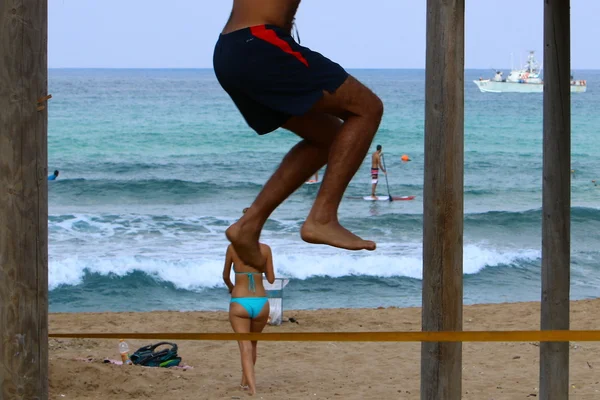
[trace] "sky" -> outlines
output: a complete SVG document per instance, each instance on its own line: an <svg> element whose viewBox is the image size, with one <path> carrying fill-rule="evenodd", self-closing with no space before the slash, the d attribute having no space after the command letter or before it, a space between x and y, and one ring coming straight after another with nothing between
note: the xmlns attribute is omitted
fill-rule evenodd
<svg viewBox="0 0 600 400"><path fill-rule="evenodd" d="M49 0L49 68L212 68L212 56L214 45L230 13L233 0ZM425 68L426 0L302 0L297 16L297 23L302 44L323 54L347 68ZM466 0L465 31L465 67L478 69L511 68L511 55L515 67L526 60L528 50L535 50L539 61L543 61L543 0L506 0L501 2L488 0ZM600 54L597 40L600 36L600 0L572 0L571 5L571 69L600 69Z"/></svg>

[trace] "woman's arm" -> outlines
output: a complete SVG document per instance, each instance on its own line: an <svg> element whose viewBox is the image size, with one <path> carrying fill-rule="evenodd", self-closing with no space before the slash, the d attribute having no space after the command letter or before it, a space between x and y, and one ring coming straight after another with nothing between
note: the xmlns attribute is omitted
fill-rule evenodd
<svg viewBox="0 0 600 400"><path fill-rule="evenodd" d="M266 248L266 269L265 274L268 282L272 284L274 283L275 279L272 254L271 250L269 246L265 246Z"/></svg>
<svg viewBox="0 0 600 400"><path fill-rule="evenodd" d="M234 287L233 283L231 281L230 277L231 271L231 267L233 262L232 259L231 250L231 246L230 244L227 248L224 267L223 272L223 280L226 285L228 288L229 293L231 293Z"/></svg>

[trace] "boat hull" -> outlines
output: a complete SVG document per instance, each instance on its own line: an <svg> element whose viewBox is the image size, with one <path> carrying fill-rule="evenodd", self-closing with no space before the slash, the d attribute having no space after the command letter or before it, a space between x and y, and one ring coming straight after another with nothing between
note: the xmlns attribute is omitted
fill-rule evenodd
<svg viewBox="0 0 600 400"><path fill-rule="evenodd" d="M502 93L508 92L523 93L543 93L543 83L526 83L506 82L502 82L487 80L475 80L474 82L478 87L481 92ZM586 92L587 86L585 85L571 85L571 93L581 93Z"/></svg>

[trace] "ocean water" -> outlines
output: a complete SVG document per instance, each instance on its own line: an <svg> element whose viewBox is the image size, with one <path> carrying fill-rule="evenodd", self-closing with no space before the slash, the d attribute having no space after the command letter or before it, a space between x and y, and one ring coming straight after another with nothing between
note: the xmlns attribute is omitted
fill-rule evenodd
<svg viewBox="0 0 600 400"><path fill-rule="evenodd" d="M216 80L212 70L100 70L54 69L49 74L49 169L60 169L59 180L49 183L49 258L50 310L54 312L180 310L226 310L229 296L221 280L227 242L223 232L251 202L297 137L283 130L261 137L250 130ZM340 221L355 233L378 242L377 252L351 252L303 243L298 231L317 193L318 185L303 186L269 218L261 239L273 248L276 275L292 279L285 291L284 308L307 309L338 307L417 306L421 305L423 149L424 145L424 70L351 70L384 100L385 115L373 145L383 144L389 175L389 185L392 195L416 195L415 201L369 202L345 198L340 208ZM464 303L532 301L540 299L542 168L542 94L483 94L471 81L492 72L468 70L465 77L465 162ZM600 188L590 181L600 178L600 71L575 71L576 78L588 81L588 93L572 95L572 299L600 297ZM369 195L369 164L367 158L346 191L347 196ZM411 163L401 163L401 154L411 155ZM383 178L378 190L381 195L387 192Z"/></svg>

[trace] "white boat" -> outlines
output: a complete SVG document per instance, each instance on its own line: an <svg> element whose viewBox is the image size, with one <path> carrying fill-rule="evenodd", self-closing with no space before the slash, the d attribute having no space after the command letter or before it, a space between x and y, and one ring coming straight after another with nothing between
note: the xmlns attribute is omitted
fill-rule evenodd
<svg viewBox="0 0 600 400"><path fill-rule="evenodd" d="M535 59L534 52L530 51L527 62L521 69L511 71L508 77L504 80L502 71L496 71L495 76L491 79L481 79L472 81L477 85L481 92L488 92L499 93L510 92L533 93L543 93L543 81L541 77L541 70L540 66ZM571 76L571 93L581 93L586 92L587 84L586 80L574 80Z"/></svg>

